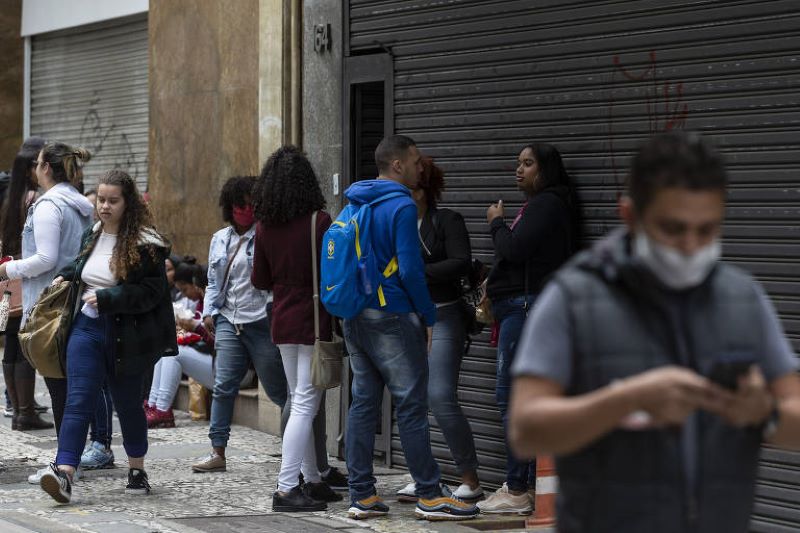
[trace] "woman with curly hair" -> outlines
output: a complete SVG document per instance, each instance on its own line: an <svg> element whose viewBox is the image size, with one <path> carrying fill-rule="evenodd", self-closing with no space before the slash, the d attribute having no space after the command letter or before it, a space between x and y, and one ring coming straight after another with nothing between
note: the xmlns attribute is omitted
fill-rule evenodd
<svg viewBox="0 0 800 533"><path fill-rule="evenodd" d="M271 155L264 166L253 193L258 221L252 282L258 288L273 291L272 338L279 348L287 381L291 405L290 415L283 434L282 461L277 490L273 496L273 510L287 512L326 510L326 502L342 500L342 496L332 491L329 485L322 480L315 452L313 422L318 413L323 393L311 384L311 358L315 338L311 240L312 224L315 219L316 243L319 258L324 233L331 224L331 217L323 210L326 204L310 162L300 150L292 146L279 148ZM331 316L319 305L320 339L331 339ZM305 482L302 489L297 480L301 471Z"/></svg>
<svg viewBox="0 0 800 533"><path fill-rule="evenodd" d="M209 431L212 449L208 457L192 466L192 471L200 473L226 471L227 465L225 452L230 435L235 399L251 362L267 395L274 403L282 408L287 400L286 382L278 349L271 341L268 312L272 297L270 293L254 288L250 281L252 271L255 241L255 223L251 194L256 179L251 176L236 176L228 179L222 188L219 200L223 218L227 225L213 235L209 251L208 284L205 292L202 315L205 329L215 337L214 344L216 352L213 393Z"/></svg>
<svg viewBox="0 0 800 533"><path fill-rule="evenodd" d="M173 310L165 272L165 261L171 246L154 228L151 215L131 177L121 170L111 170L100 178L97 202L99 221L84 233L81 254L69 265L60 271L53 284L65 281L72 284L75 306L80 308L74 319L67 346L67 397L56 458L39 482L42 489L61 504L71 500L73 475L79 464L89 424L95 412L99 392L104 383L108 386L118 415L129 465L126 493L149 494L150 487L144 467L144 457L148 448L147 425L141 399L142 376L162 355L176 355L177 348Z"/></svg>
<svg viewBox="0 0 800 533"><path fill-rule="evenodd" d="M458 212L437 206L445 183L443 171L428 157L423 157L419 187L411 192L417 206L420 240L428 290L437 308L437 319L433 329L429 360L428 401L461 476L462 483L454 492L454 496L465 501L476 501L483 496L477 473L478 461L472 431L459 403L457 389L467 335L467 319L461 298L461 279L469 274L471 262L471 248L469 234L463 218ZM397 492L399 501L417 501L414 482Z"/></svg>

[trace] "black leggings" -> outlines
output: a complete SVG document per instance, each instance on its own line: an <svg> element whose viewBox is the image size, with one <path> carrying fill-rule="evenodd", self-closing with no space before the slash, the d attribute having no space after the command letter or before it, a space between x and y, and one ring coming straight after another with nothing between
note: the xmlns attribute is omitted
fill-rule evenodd
<svg viewBox="0 0 800 533"><path fill-rule="evenodd" d="M67 397L67 378L44 378L46 384L50 395L53 415L57 436L59 435Z"/></svg>
<svg viewBox="0 0 800 533"><path fill-rule="evenodd" d="M21 351L18 339L18 334L21 324L21 317L17 317L13 318L9 318L5 334L5 347L2 362L4 364L15 364L22 361L26 362Z"/></svg>

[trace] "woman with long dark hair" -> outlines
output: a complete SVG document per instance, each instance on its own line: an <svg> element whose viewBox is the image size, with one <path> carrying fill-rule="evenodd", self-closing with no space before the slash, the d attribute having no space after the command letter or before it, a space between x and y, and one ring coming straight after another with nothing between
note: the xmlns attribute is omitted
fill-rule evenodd
<svg viewBox="0 0 800 533"><path fill-rule="evenodd" d="M462 278L469 274L471 266L471 247L468 231L463 218L458 212L437 206L445 185L444 172L428 157L423 157L419 186L411 192L417 206L420 240L428 290L436 306L437 318L433 330L429 358L428 402L449 448L462 482L452 495L462 500L475 501L484 496L477 473L478 461L471 427L460 406L457 392L459 377L467 336L467 317L461 300ZM397 492L399 501L418 501L413 481Z"/></svg>
<svg viewBox="0 0 800 533"><path fill-rule="evenodd" d="M510 369L525 319L547 277L564 263L576 249L579 226L575 192L557 149L550 144L533 143L524 147L519 154L516 173L516 185L525 196L525 201L510 225L505 222L502 200L488 208L487 217L494 246L494 265L487 281L487 294L491 301L496 325L497 345L496 399L503 421L506 439L506 482L497 492L478 504L482 513L528 513L532 511L532 502L528 491L534 464L515 459L508 446L508 407L511 385Z"/></svg>
<svg viewBox="0 0 800 533"><path fill-rule="evenodd" d="M22 231L21 245L22 259L8 262L0 266L0 278L7 276L12 279L22 279L22 300L23 312L21 325L25 324L27 317L41 292L49 285L56 273L76 257L80 249L81 234L90 223L94 206L76 189L80 184L82 174L80 168L82 163L89 161L91 154L83 148L76 148L60 142L52 142L43 146L37 156L32 176L43 193L29 208ZM44 378L50 393L56 429L58 433L63 413L66 391L66 379Z"/></svg>
<svg viewBox="0 0 800 533"><path fill-rule="evenodd" d="M97 209L100 220L84 234L81 255L59 273L53 284L66 280L73 284L78 312L74 319L67 347L67 399L56 458L40 481L41 488L60 503L70 502L73 476L80 461L88 427L97 405L98 394L104 383L108 386L119 418L129 469L126 493L149 494L150 486L144 468L144 457L148 448L147 425L141 399L142 376L163 355L175 355L177 351L173 310L165 272L165 261L171 245L154 229L151 215L131 177L121 170L111 170L101 177L98 188Z"/></svg>
<svg viewBox="0 0 800 533"><path fill-rule="evenodd" d="M34 165L45 141L38 137L29 137L23 144L14 160L10 181L6 197L0 210L0 244L2 248L2 255L20 259L22 252L22 232L28 210L35 200L37 183L34 173ZM53 424L41 418L37 412L34 400L35 384L35 371L23 356L19 345L18 334L22 321L22 315L9 318L5 333L6 340L3 358L3 372L8 398L12 406L12 429L22 431L53 428Z"/></svg>
<svg viewBox="0 0 800 533"><path fill-rule="evenodd" d="M317 178L309 161L300 150L290 145L276 150L266 162L253 192L255 210L258 221L252 281L257 288L273 291L272 338L280 350L291 403L289 418L283 434L282 461L278 481L278 489L273 495L273 510L288 512L324 510L327 506L325 502L342 500L342 496L335 493L322 479L315 451L313 425L322 401L323 391L316 389L311 382L311 360L315 336L314 327L315 305L319 306L320 340L331 340L331 318L323 307L314 301L311 240L313 220L315 225L317 257L319 263L323 235L331 223L331 217L324 211L325 203ZM301 472L305 482L302 488L297 481Z"/></svg>

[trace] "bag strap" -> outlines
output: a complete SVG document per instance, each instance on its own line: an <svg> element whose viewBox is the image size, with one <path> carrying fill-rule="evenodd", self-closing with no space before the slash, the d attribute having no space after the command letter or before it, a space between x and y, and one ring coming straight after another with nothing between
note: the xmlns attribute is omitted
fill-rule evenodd
<svg viewBox="0 0 800 533"><path fill-rule="evenodd" d="M316 223L318 211L314 211L311 218L311 244L313 291L314 323L315 339L319 342L320 334L319 299L318 265L317 260L316 231Z"/></svg>
<svg viewBox="0 0 800 533"><path fill-rule="evenodd" d="M221 286L223 290L227 289L227 284L229 276L233 261L238 253L244 241L244 237L240 235L239 241L233 253L228 257L228 261L223 279L223 282Z"/></svg>

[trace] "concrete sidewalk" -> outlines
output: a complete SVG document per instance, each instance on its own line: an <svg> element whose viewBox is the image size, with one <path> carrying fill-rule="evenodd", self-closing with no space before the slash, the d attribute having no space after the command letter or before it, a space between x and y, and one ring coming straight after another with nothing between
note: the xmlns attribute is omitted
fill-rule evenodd
<svg viewBox="0 0 800 533"><path fill-rule="evenodd" d="M58 505L37 486L28 484L25 479L38 468L53 460L57 444L54 430L26 432L10 431L10 419L0 417L0 530L4 533L31 532L62 532L133 533L156 532L222 532L319 533L338 530L344 533L367 533L371 531L390 533L473 533L477 530L520 529L520 517L506 517L501 520L482 520L465 523L431 523L414 519L412 505L396 503L393 492L411 480L408 474L399 470L376 468L379 492L391 507L390 517L365 521L354 521L345 517L349 499L330 505L327 512L300 514L271 513L271 499L280 465L281 442L279 438L241 426L233 426L228 452L228 473L193 474L189 466L210 452L206 422L192 422L186 412L176 412L177 428L151 430L149 434L150 447L145 465L154 491L150 496L131 496L124 493L127 468L116 418L113 447L118 468L90 472L73 486L73 499L70 505ZM37 384L37 402L50 405L42 379ZM333 460L334 465L345 468L340 462Z"/></svg>

